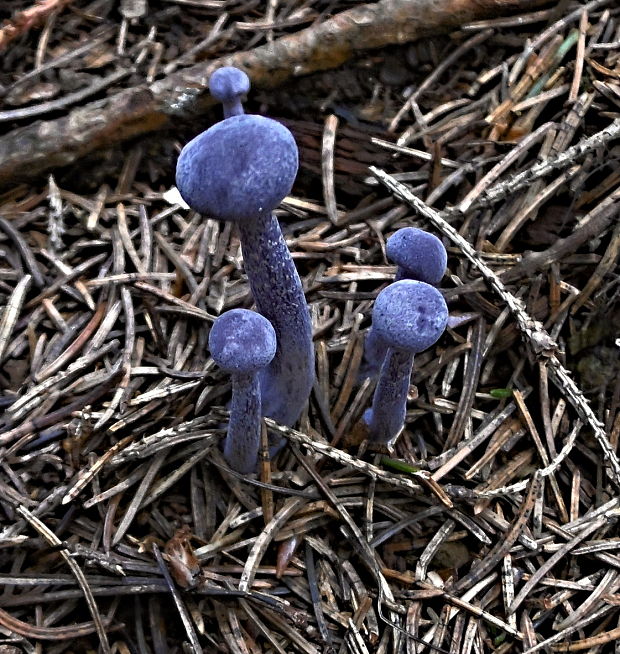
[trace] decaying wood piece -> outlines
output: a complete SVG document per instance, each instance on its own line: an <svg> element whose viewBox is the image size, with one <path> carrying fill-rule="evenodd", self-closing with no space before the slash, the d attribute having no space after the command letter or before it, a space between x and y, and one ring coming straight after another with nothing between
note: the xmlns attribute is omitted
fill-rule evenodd
<svg viewBox="0 0 620 654"><path fill-rule="evenodd" d="M363 5L340 13L324 22L253 49L192 66L155 83L124 90L106 99L72 110L67 116L54 120L37 122L14 130L0 139L0 189L20 181L27 181L57 167L70 164L92 151L169 126L174 118L185 117L201 111L213 103L209 95L205 96L207 81L212 71L224 65L234 65L246 71L256 88L274 88L290 78L338 67L359 51L412 41L428 35L448 32L464 23L508 12L523 11L545 4L546 0L382 0L375 4Z"/></svg>

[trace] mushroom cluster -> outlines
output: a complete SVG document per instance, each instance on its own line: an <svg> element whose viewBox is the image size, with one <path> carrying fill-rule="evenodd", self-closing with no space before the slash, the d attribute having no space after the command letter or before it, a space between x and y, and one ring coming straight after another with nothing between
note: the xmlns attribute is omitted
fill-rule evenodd
<svg viewBox="0 0 620 654"><path fill-rule="evenodd" d="M184 147L177 162L176 179L180 194L191 208L210 217L237 224L245 267L257 312L241 309L225 312L215 321L208 340L213 360L232 377L232 398L224 455L231 467L244 474L254 471L257 465L262 415L289 427L298 420L314 384L314 356L310 315L299 276L273 211L290 191L298 169L298 150L291 132L277 121L261 116L244 114L242 100L250 88L248 76L236 68L224 67L214 72L209 82L211 94L223 103L224 119L197 136ZM446 251L437 237L412 227L396 232L387 242L388 257L399 265L395 282L379 294L373 312L373 324L366 343L366 361L373 374L379 374L372 406L364 415L372 440L385 443L395 438L403 427L413 356L430 346L439 338L447 323L447 309L441 294L431 285L439 283L446 266Z"/></svg>

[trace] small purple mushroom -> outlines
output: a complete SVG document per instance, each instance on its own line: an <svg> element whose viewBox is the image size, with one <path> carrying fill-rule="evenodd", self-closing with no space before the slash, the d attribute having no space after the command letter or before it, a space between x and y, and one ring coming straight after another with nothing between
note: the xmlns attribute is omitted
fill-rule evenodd
<svg viewBox="0 0 620 654"><path fill-rule="evenodd" d="M224 449L225 459L233 469L244 474L253 472L256 468L260 443L261 421L261 400L259 374L272 360L276 351L276 335L271 323L258 313L243 309L233 309L221 315L214 323L209 335L209 347L213 360L224 370L232 375L232 399L230 407L230 419Z"/></svg>
<svg viewBox="0 0 620 654"><path fill-rule="evenodd" d="M398 265L395 280L408 279L422 281L428 284L435 285L440 282L445 272L447 264L447 252L441 240L434 235L418 228L408 227L398 230L387 239L386 250L388 258ZM360 375L362 377L375 377L379 371L387 350L387 345L381 341L372 327L367 333L364 345L364 359Z"/></svg>
<svg viewBox="0 0 620 654"><path fill-rule="evenodd" d="M216 124L192 140L183 148L177 164L176 179L179 192L190 207L218 219L232 221L238 225L246 272L258 311L270 321L276 331L277 349L273 361L261 374L261 386L263 413L281 424L290 426L297 421L310 394L314 380L314 356L311 321L301 282L273 211L290 191L298 169L298 150L291 132L278 122L262 116L244 114L232 116Z"/></svg>
<svg viewBox="0 0 620 654"><path fill-rule="evenodd" d="M242 101L250 90L250 81L246 73L235 67L223 67L216 70L211 76L209 80L209 89L213 97L223 104L224 116L225 119L233 116L242 115L244 112Z"/></svg>
<svg viewBox="0 0 620 654"><path fill-rule="evenodd" d="M440 337L446 327L448 316L447 306L440 292L428 283L412 280L400 280L385 288L377 297L373 311L373 329L387 346L387 352L383 361L373 399L372 408L365 412L364 419L369 429L369 434L371 442L387 444L397 437L404 426L407 400L414 355L432 346Z"/></svg>
<svg viewBox="0 0 620 654"><path fill-rule="evenodd" d="M433 285L438 285L444 275L447 264L447 252L441 240L431 233L412 227L407 227L398 230L387 240L386 251L388 258L398 265L395 281L403 279L411 279L421 281Z"/></svg>

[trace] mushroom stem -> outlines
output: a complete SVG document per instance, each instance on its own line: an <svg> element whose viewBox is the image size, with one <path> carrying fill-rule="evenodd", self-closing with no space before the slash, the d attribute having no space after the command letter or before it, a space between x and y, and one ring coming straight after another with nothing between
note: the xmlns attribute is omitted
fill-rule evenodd
<svg viewBox="0 0 620 654"><path fill-rule="evenodd" d="M249 373L232 373L232 398L230 408L230 417L226 441L224 447L224 455L226 460L234 469L243 474L248 474L255 471L260 445L261 421L261 398L259 378L259 372Z"/></svg>
<svg viewBox="0 0 620 654"><path fill-rule="evenodd" d="M414 276L410 276L405 268L401 266L397 266L397 268L394 279L394 282L403 280L404 279L418 279L420 278Z"/></svg>
<svg viewBox="0 0 620 654"><path fill-rule="evenodd" d="M244 109L241 101L241 97L239 96L230 101L225 101L222 103L223 107L223 114L225 119L230 117L245 114Z"/></svg>
<svg viewBox="0 0 620 654"><path fill-rule="evenodd" d="M407 399L409 390L411 373L415 355L405 351L393 348L388 348L381 369L373 399L372 408L367 410L364 415L364 420L369 428L370 438L373 442L386 444L396 438L404 427L406 412Z"/></svg>
<svg viewBox="0 0 620 654"><path fill-rule="evenodd" d="M376 378L387 353L387 346L383 340L378 336L375 330L371 326L366 333L364 343L363 357L358 376L360 381L366 378Z"/></svg>
<svg viewBox="0 0 620 654"><path fill-rule="evenodd" d="M268 367L261 371L261 382L263 414L284 425L292 425L297 421L310 394L314 380L314 360L311 321L301 282L277 220L273 213L238 223L245 268L258 311L270 321L274 328L277 340L276 354Z"/></svg>

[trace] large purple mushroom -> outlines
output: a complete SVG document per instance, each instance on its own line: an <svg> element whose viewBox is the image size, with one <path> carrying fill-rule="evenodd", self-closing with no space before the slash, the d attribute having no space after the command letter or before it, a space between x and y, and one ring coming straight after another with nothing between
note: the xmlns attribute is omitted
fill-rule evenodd
<svg viewBox="0 0 620 654"><path fill-rule="evenodd" d="M298 151L293 137L289 130L279 123L266 117L243 114L230 117L216 124L192 140L183 148L177 164L176 179L180 193L190 207L215 218L234 222L238 225L246 272L258 311L272 323L277 337L277 349L273 361L261 374L261 386L263 414L284 425L292 425L297 421L310 394L314 380L314 355L310 317L301 282L273 211L290 191L298 169Z"/></svg>
<svg viewBox="0 0 620 654"><path fill-rule="evenodd" d="M440 292L428 283L412 280L401 280L385 288L377 297L373 311L373 323L372 328L387 346L387 352L383 361L373 399L372 408L365 412L364 420L368 426L370 440L375 443L388 444L396 438L404 427L407 399L414 356L433 345L440 337L446 327L448 316L447 306Z"/></svg>
<svg viewBox="0 0 620 654"><path fill-rule="evenodd" d="M256 468L260 443L261 421L261 400L259 372L271 362L276 352L276 335L271 323L258 313L243 309L234 309L223 314L215 321L209 335L209 346L212 358L222 369L231 374L232 380L232 399L230 407L230 419L224 449L224 456L231 467L242 474L252 473Z"/></svg>
<svg viewBox="0 0 620 654"><path fill-rule="evenodd" d="M417 280L433 285L439 284L445 272L447 264L447 252L441 240L429 232L413 227L406 227L398 230L388 238L386 245L387 257L397 265L395 281L406 279ZM366 336L364 346L364 357L360 377L377 377L387 350L387 345L378 337L376 332L371 327Z"/></svg>

